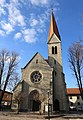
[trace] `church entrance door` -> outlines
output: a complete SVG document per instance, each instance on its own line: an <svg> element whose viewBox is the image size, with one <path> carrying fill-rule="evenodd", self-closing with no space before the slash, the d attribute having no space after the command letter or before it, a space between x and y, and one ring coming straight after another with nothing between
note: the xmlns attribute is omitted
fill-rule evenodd
<svg viewBox="0 0 83 120"><path fill-rule="evenodd" d="M39 111L41 108L41 101L39 99L39 92L36 90L34 90L30 92L29 99L29 107L31 111Z"/></svg>
<svg viewBox="0 0 83 120"><path fill-rule="evenodd" d="M37 101L33 100L32 111L39 111L41 103L39 102L41 101Z"/></svg>
<svg viewBox="0 0 83 120"><path fill-rule="evenodd" d="M59 111L60 109L60 105L58 100L56 100L58 99L54 100L53 110L55 111Z"/></svg>

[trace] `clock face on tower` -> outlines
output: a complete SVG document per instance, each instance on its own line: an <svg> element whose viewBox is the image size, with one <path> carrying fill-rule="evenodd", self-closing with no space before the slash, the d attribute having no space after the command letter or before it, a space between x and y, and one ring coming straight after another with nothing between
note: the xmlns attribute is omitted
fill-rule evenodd
<svg viewBox="0 0 83 120"><path fill-rule="evenodd" d="M34 83L39 83L42 78L42 74L38 71L34 71L33 73L32 71L30 78L31 76L31 81Z"/></svg>

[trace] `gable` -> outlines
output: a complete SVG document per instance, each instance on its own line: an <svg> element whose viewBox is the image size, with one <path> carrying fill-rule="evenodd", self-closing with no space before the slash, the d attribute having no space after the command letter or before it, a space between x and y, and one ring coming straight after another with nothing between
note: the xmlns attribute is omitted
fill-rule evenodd
<svg viewBox="0 0 83 120"><path fill-rule="evenodd" d="M44 67L45 68L46 66L49 70L53 70L52 69L48 63L47 63L45 59L44 61L44 58L37 52L32 58L25 66L25 67L21 69L26 69L28 67L34 68L38 68L41 67L39 68Z"/></svg>
<svg viewBox="0 0 83 120"><path fill-rule="evenodd" d="M31 91L33 91L31 90L36 88L37 90L38 88L45 89L49 89L51 78L52 80L52 75L53 67L52 69L48 63L47 64L47 60L45 60L39 53L36 53L32 58L22 70L22 80L24 80L26 84L25 83L23 89L27 89L25 90L26 92L28 88L30 92ZM38 77L37 78L36 80L36 75L37 76L40 76Z"/></svg>
<svg viewBox="0 0 83 120"><path fill-rule="evenodd" d="M53 33L49 41L48 40L48 44L53 43L60 43L62 41L60 40L59 39L56 35L57 34Z"/></svg>

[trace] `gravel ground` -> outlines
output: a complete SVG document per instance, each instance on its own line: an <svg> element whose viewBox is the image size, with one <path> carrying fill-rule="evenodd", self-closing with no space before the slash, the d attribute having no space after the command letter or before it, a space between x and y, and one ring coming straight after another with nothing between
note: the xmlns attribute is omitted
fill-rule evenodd
<svg viewBox="0 0 83 120"><path fill-rule="evenodd" d="M48 118L46 119L45 116L41 115L37 115L31 114L27 113L29 114L25 113L20 113L20 114L9 112L0 112L0 120L44 120L48 120ZM81 114L82 115L78 114L80 115L76 114L70 114L72 115L68 114L63 116L57 115L54 117L49 119L52 120L83 120L83 117L82 119L83 115Z"/></svg>

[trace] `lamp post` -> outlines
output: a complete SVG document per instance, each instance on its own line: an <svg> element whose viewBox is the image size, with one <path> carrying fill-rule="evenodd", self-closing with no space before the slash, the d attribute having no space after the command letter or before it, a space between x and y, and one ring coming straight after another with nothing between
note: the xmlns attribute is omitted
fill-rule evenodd
<svg viewBox="0 0 83 120"><path fill-rule="evenodd" d="M49 95L50 91L48 89L48 120L50 120L50 114L49 103L49 98L50 100Z"/></svg>

